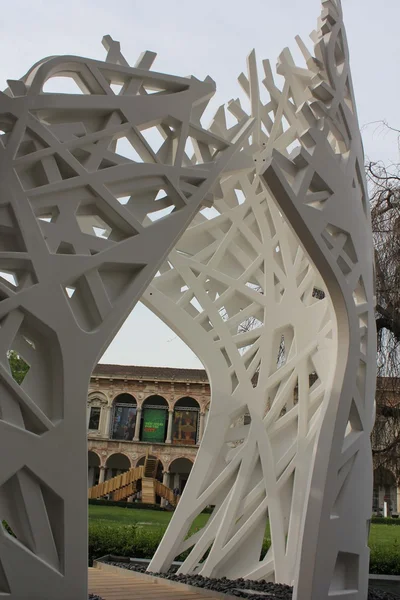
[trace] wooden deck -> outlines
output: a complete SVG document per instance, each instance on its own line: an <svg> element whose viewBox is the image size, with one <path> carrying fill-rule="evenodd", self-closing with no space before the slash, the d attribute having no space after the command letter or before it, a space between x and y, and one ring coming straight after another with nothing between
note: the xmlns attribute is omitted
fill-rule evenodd
<svg viewBox="0 0 400 600"><path fill-rule="evenodd" d="M130 570L125 575L122 569L118 573L96 568L89 568L89 593L97 594L105 600L203 600L220 600L221 596L217 593L216 596L199 591L193 591L177 584L166 584L159 582L155 583L153 578L149 577L147 581L142 577L135 576Z"/></svg>

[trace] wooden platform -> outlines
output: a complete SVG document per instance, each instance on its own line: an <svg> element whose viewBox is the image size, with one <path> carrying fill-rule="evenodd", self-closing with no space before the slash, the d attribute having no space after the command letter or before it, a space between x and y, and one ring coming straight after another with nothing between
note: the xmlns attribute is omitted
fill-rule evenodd
<svg viewBox="0 0 400 600"><path fill-rule="evenodd" d="M153 579L149 577L148 581L136 576L130 571L125 574L112 572L95 568L89 568L89 593L97 594L105 600L202 600L208 599L209 600L220 600L220 594L215 595L205 594L200 590L198 592L187 589L183 586L170 583L166 584L162 583L155 583Z"/></svg>

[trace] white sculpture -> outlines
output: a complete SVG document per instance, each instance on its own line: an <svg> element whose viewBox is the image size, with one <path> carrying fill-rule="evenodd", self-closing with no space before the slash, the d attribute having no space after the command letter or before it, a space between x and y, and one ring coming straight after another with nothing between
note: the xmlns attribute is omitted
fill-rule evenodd
<svg viewBox="0 0 400 600"><path fill-rule="evenodd" d="M315 57L298 39L307 67L297 68L287 48L280 57L277 72L285 78L281 91L274 82L268 61L264 61L265 84L271 100L261 102L254 52L248 59L248 77L242 74L238 80L248 96L256 127L243 151L253 158L253 169L224 178L213 211L200 211L144 294L144 302L184 339L207 368L212 390L212 401L207 427L185 491L149 570L163 572L182 551L192 549L179 571L218 577L268 579L293 585L296 600L321 600L333 597L365 600L367 596L369 551L367 546L372 502L372 462L369 436L373 425L376 351L373 287L373 252L367 192L363 171L363 153L351 82L347 45L339 0L324 0L318 31L313 34ZM185 540L192 521L208 504L215 507L209 522L200 530ZM211 130L221 136L229 135L223 107L217 112ZM239 127L248 117L237 100L227 104ZM268 518L272 544L266 556L259 555ZM244 425L244 415L249 414L251 422Z"/></svg>
<svg viewBox="0 0 400 600"><path fill-rule="evenodd" d="M249 159L239 152L242 138L247 137L251 121L224 138L202 128L199 120L215 88L213 81L162 75L149 70L156 55L146 51L132 69L120 53L119 44L108 36L103 40L108 50L107 63L70 56L45 59L34 66L22 80L9 82L9 88L0 95L0 344L0 430L2 454L0 469L0 519L5 519L17 538L0 527L0 594L8 594L12 600L87 600L87 449L86 402L88 383L92 369L171 249L204 201L212 201L212 191L223 170L245 166ZM21 386L12 377L6 356L12 348L31 366ZM44 92L47 80L60 76L71 77L79 87L76 95ZM196 165L186 156L189 138L196 150Z"/></svg>

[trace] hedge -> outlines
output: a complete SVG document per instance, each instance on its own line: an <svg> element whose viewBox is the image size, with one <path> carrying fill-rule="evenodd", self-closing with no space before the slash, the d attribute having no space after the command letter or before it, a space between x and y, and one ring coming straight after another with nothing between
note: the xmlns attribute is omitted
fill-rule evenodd
<svg viewBox="0 0 400 600"><path fill-rule="evenodd" d="M89 566L92 566L94 560L110 554L115 556L131 558L130 557L151 559L155 553L165 531L165 527L157 527L153 526L149 528L139 527L135 525L126 526L122 525L106 525L102 523L89 522ZM266 553L270 545L269 540L265 539L263 545L263 554ZM191 551L187 550L175 559L183 561Z"/></svg>
<svg viewBox="0 0 400 600"><path fill-rule="evenodd" d="M164 528L160 528L153 527L145 529L136 525L124 526L112 526L95 523L89 523L89 542L88 546L89 562L90 567L95 559L110 554L123 557L151 558L155 552L164 532Z"/></svg>
<svg viewBox="0 0 400 600"><path fill-rule="evenodd" d="M372 544L370 548L370 565L369 572L373 574L386 575L400 575L400 549L397 547L386 548L381 546L375 548Z"/></svg>
<svg viewBox="0 0 400 600"><path fill-rule="evenodd" d="M165 530L163 526L146 528L135 525L128 526L118 525L106 525L102 523L89 522L89 566L93 565L93 560L111 554L118 557L152 558L160 542ZM396 545L389 548L371 545L370 573L386 575L400 575L400 549ZM264 538L262 553L264 557L270 545L269 538ZM176 560L184 560L190 551L189 550L180 555ZM378 520L379 524L383 522L383 518Z"/></svg>
<svg viewBox="0 0 400 600"><path fill-rule="evenodd" d="M136 502L115 501L111 500L99 499L89 499L88 501L90 505L112 506L116 506L125 508L136 509L143 509L161 511L166 511L166 509L156 504L147 504Z"/></svg>
<svg viewBox="0 0 400 600"><path fill-rule="evenodd" d="M163 507L157 504L145 504L137 502L131 503L133 502L117 501L101 499L89 499L88 501L90 505L111 506L115 506L132 509L143 509L161 511L166 511L170 510ZM213 511L213 507L207 507L201 512L207 514L211 514Z"/></svg>
<svg viewBox="0 0 400 600"><path fill-rule="evenodd" d="M375 516L371 518L371 523L375 524L384 525L400 525L400 518L380 517Z"/></svg>

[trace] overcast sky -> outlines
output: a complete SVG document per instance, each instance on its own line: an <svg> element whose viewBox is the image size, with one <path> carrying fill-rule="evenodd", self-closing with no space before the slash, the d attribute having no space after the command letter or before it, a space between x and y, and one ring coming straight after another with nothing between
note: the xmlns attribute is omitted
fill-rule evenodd
<svg viewBox="0 0 400 600"><path fill-rule="evenodd" d="M283 48L288 45L297 57L294 35L300 34L304 41L308 41L308 35L315 27L320 8L320 0L200 0L196 3L190 0L27 0L12 0L3 11L0 27L1 60L0 65L0 89L4 89L7 79L18 79L38 60L48 55L69 54L105 59L105 52L100 42L105 33L120 41L124 56L132 65L143 50L154 50L158 55L154 66L155 70L183 76L192 74L201 79L209 75L217 82L217 93L209 110L239 94L236 78L246 66L246 57L252 48L256 49L259 59L270 58L273 65ZM385 134L376 122L385 120L394 127L400 127L399 103L400 81L398 65L400 53L400 4L399 0L342 0L350 49L353 80L366 155L373 160L397 160L397 144L395 135ZM138 305L104 355L102 362L183 367L201 367L199 361L175 335L142 305Z"/></svg>

